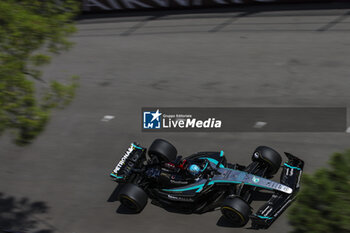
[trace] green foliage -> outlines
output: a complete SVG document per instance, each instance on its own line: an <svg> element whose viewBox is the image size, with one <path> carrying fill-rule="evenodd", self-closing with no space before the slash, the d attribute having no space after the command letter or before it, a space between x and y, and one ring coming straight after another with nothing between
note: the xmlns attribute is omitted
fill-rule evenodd
<svg viewBox="0 0 350 233"><path fill-rule="evenodd" d="M72 43L67 40L68 36L76 30L72 21L79 9L79 1L71 0L63 0L59 1L55 0L0 0L0 134L8 129L14 129L17 133L16 142L21 145L28 143L43 130L45 125L49 119L51 109L57 107L62 107L70 102L74 95L75 90L77 86L76 76L71 84L64 85L55 81L48 83L41 79L41 72L36 67L50 63L50 53L58 53L71 47ZM48 89L43 93L38 93L35 87L37 87L37 80ZM40 99L40 95L45 96Z"/></svg>
<svg viewBox="0 0 350 233"><path fill-rule="evenodd" d="M51 87L50 91L45 94L43 101L44 102L43 106L48 109L53 108L62 108L67 105L71 102L75 94L75 90L78 86L78 82L79 78L78 76L73 76L72 79L72 83L68 85L65 85L60 83L56 81L52 81L50 87Z"/></svg>
<svg viewBox="0 0 350 233"><path fill-rule="evenodd" d="M302 181L302 189L298 196L289 213L289 219L294 229L293 233L350 233L350 150L343 153L335 153L330 160L330 168L324 168L317 170L313 175L304 175Z"/></svg>

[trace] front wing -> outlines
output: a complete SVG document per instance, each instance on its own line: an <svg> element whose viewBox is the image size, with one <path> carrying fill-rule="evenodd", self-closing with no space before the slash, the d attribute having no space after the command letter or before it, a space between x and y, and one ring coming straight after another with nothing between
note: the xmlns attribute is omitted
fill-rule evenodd
<svg viewBox="0 0 350 233"><path fill-rule="evenodd" d="M256 229L265 229L269 227L283 212L291 203L295 198L299 190L300 186L300 180L304 164L304 162L298 158L288 153L285 153L288 159L287 163L284 163L283 168L281 175L281 183L291 188L293 192L289 194L281 192L275 191L271 197L255 214L251 216L252 223L252 227Z"/></svg>

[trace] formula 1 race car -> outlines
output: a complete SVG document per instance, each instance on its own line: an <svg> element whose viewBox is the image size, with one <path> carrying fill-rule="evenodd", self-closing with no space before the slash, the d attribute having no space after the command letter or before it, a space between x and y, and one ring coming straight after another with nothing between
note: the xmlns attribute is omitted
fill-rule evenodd
<svg viewBox="0 0 350 233"><path fill-rule="evenodd" d="M156 139L148 149L148 157L146 153L147 149L133 142L110 175L121 187L118 193L117 198L124 207L136 213L141 212L146 205L149 197L155 205L171 211L190 213L202 213L220 208L222 213L233 226L242 227L251 219L253 229L268 228L276 219L290 204L294 200L299 188L299 184L304 164L303 161L289 153L284 152L288 159L282 167L280 183L270 180L279 170L282 160L280 154L271 148L264 146L257 147L252 156L252 162L247 166L228 163L223 151L217 152L199 152L184 158L178 156L176 148L166 140ZM270 193L268 201L253 214L250 205L256 193Z"/></svg>

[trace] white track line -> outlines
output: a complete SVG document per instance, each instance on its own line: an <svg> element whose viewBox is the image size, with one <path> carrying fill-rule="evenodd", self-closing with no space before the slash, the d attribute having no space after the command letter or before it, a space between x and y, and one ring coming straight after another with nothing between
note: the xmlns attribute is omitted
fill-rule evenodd
<svg viewBox="0 0 350 233"><path fill-rule="evenodd" d="M115 118L114 116L110 115L105 115L101 120L101 121L106 122L107 122Z"/></svg>
<svg viewBox="0 0 350 233"><path fill-rule="evenodd" d="M267 126L267 122L257 121L254 125L253 127L256 128L263 128L266 124Z"/></svg>

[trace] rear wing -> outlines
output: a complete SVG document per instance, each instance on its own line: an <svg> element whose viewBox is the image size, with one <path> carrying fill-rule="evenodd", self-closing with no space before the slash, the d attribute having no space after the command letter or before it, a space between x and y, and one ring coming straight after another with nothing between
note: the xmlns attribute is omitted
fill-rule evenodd
<svg viewBox="0 0 350 233"><path fill-rule="evenodd" d="M265 229L269 227L283 212L292 202L295 198L299 190L300 186L300 181L304 165L304 161L289 153L284 152L288 159L289 160L282 165L283 169L281 175L280 182L285 185L291 188L293 192L289 194L281 192L275 191L271 197L255 214L251 216L252 223L252 227L256 229Z"/></svg>
<svg viewBox="0 0 350 233"><path fill-rule="evenodd" d="M114 181L119 182L126 182L132 173L133 169L138 167L140 162L145 160L146 156L146 151L147 149L142 147L135 143L131 143L130 147L128 148L114 169L110 174L110 176Z"/></svg>

